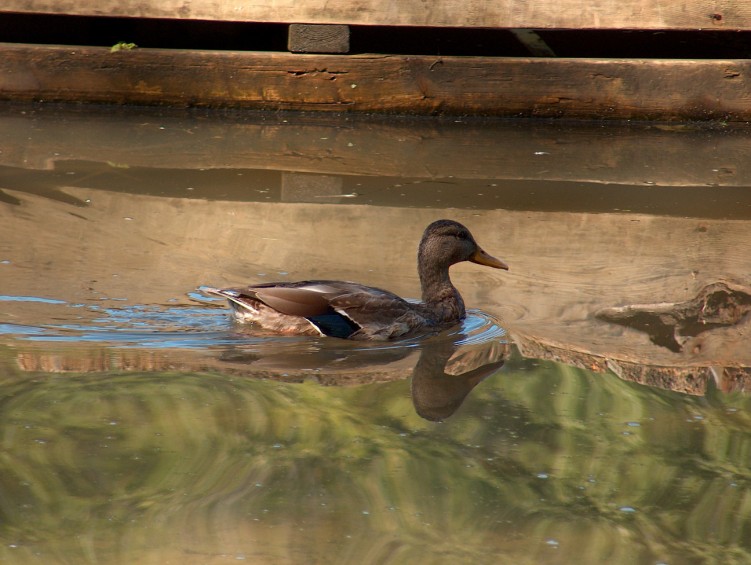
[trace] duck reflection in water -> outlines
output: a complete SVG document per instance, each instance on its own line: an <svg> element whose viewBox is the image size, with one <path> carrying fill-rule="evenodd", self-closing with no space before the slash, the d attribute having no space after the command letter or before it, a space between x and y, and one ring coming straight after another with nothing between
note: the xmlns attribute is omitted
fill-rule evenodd
<svg viewBox="0 0 751 565"><path fill-rule="evenodd" d="M445 333L418 341L411 341L388 347L359 347L349 342L321 340L303 340L286 343L272 340L248 349L240 347L224 351L219 360L228 368L252 376L287 382L300 382L314 380L325 386L363 385L369 383L411 379L411 397L417 414L426 420L442 421L454 414L474 387L501 368L509 352L509 344L497 338L479 343L462 343L467 335L454 333Z"/></svg>
<svg viewBox="0 0 751 565"><path fill-rule="evenodd" d="M434 421L443 421L454 414L472 390L481 382L498 371L503 366L508 353L508 343L495 341L473 345L462 346L452 341L427 341L414 368L411 384L411 395L413 404L418 415L427 420Z"/></svg>

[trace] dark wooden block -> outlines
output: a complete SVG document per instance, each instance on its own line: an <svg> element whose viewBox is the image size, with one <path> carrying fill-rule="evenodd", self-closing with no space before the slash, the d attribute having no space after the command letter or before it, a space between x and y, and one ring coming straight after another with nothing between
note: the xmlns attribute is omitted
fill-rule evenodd
<svg viewBox="0 0 751 565"><path fill-rule="evenodd" d="M309 24L290 24L288 35L288 51L298 53L348 53L350 48L350 35L349 26L345 25Z"/></svg>

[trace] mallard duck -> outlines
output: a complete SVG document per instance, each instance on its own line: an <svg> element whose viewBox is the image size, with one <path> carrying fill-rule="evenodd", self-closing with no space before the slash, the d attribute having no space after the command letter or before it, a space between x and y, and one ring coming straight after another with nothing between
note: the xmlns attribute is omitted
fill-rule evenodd
<svg viewBox="0 0 751 565"><path fill-rule="evenodd" d="M418 303L409 302L388 291L351 282L324 280L266 283L240 288L219 289L203 288L206 292L226 298L231 306L234 318L240 322L254 322L265 329L284 334L326 336L355 340L388 340L424 332L434 332L453 326L466 317L464 301L449 279L449 266L466 261L500 269L508 269L507 264L482 250L466 227L453 220L437 220L426 228L418 248L418 271L422 289L422 301Z"/></svg>

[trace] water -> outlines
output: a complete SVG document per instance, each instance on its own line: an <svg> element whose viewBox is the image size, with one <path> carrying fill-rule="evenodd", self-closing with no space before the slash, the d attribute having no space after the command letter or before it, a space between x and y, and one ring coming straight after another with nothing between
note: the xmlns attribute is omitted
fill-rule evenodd
<svg viewBox="0 0 751 565"><path fill-rule="evenodd" d="M284 115L217 115L11 106L0 112L0 443L0 561L4 563L605 563L746 563L751 561L751 422L749 415L748 287L751 204L744 129L653 125L612 126L518 122L406 121ZM353 343L331 339L275 336L230 323L225 304L200 292L201 285L228 286L254 281L342 278L385 287L409 298L420 295L413 256L423 226L441 216L465 222L486 250L511 264L509 273L460 264L451 272L470 309L464 324L439 335L391 343Z"/></svg>

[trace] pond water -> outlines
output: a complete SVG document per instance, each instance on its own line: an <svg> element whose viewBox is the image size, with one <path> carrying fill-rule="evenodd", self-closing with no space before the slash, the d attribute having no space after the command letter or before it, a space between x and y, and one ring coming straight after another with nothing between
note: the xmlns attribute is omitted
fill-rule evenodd
<svg viewBox="0 0 751 565"><path fill-rule="evenodd" d="M750 137L744 127L667 124L589 124L186 112L134 109L4 106L0 119L0 562L128 564L310 563L665 564L751 562L751 291L751 192ZM443 216L464 222L488 252L509 262L508 273L463 263L451 273L470 310L462 325L437 335L389 343L355 343L329 338L280 337L231 323L225 303L200 291L202 287L312 278L350 279L418 298L415 247L426 224Z"/></svg>

